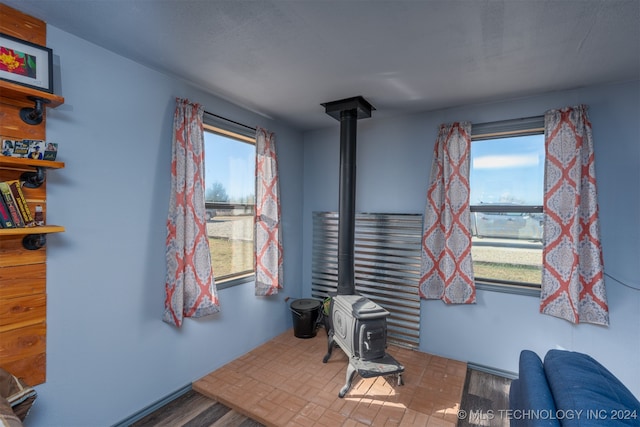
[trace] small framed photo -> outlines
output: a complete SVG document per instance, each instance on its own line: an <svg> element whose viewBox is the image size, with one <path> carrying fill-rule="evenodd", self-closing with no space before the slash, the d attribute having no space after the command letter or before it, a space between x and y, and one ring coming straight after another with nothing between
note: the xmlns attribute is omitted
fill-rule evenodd
<svg viewBox="0 0 640 427"><path fill-rule="evenodd" d="M35 159L42 160L44 152L45 141L41 140L23 140L24 143L28 144L29 147L27 157L31 159Z"/></svg>
<svg viewBox="0 0 640 427"><path fill-rule="evenodd" d="M0 34L0 79L44 91L53 93L52 50L48 48L1 33Z"/></svg>
<svg viewBox="0 0 640 427"><path fill-rule="evenodd" d="M30 150L31 142L28 140L14 140L13 143L13 150L12 157L27 158L29 154Z"/></svg>
<svg viewBox="0 0 640 427"><path fill-rule="evenodd" d="M3 139L2 144L2 155L5 156L9 156L9 157L13 156L15 145L16 140Z"/></svg>
<svg viewBox="0 0 640 427"><path fill-rule="evenodd" d="M43 160L48 160L55 161L56 159L57 154L58 150L58 143L46 142L45 151L44 150Z"/></svg>

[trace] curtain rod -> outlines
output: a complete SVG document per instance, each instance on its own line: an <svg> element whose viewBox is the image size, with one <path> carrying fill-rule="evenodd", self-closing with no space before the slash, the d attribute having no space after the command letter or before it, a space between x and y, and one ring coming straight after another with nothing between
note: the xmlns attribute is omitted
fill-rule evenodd
<svg viewBox="0 0 640 427"><path fill-rule="evenodd" d="M213 116L217 118L234 124L246 128L255 132L256 128L249 126L244 124L224 117L207 111L205 109L204 113L208 115Z"/></svg>

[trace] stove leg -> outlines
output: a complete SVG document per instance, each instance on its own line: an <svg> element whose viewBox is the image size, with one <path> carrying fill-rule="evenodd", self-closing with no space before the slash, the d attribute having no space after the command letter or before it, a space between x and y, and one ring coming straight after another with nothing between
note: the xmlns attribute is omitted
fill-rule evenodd
<svg viewBox="0 0 640 427"><path fill-rule="evenodd" d="M335 344L334 339L333 331L329 331L328 336L328 349L327 353L324 357L323 359L323 363L327 363L329 359L330 358Z"/></svg>
<svg viewBox="0 0 640 427"><path fill-rule="evenodd" d="M341 389L339 393L339 397L342 398L344 397L351 387L353 379L356 373L356 368L351 364L349 364L347 368L346 378L346 382L345 386Z"/></svg>

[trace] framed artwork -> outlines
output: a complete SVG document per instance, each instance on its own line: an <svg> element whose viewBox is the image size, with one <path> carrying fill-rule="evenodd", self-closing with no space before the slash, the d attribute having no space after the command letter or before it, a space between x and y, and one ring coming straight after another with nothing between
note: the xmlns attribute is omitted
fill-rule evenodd
<svg viewBox="0 0 640 427"><path fill-rule="evenodd" d="M53 93L52 50L48 48L1 33L0 34L0 79L47 92Z"/></svg>

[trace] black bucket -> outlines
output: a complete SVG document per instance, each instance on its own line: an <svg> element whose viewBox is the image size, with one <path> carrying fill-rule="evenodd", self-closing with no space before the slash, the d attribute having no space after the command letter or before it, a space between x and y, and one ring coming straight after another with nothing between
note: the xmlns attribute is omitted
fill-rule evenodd
<svg viewBox="0 0 640 427"><path fill-rule="evenodd" d="M293 301L290 305L292 315L295 338L312 338L316 336L317 328L317 323L322 305L320 301L313 299L300 299Z"/></svg>

